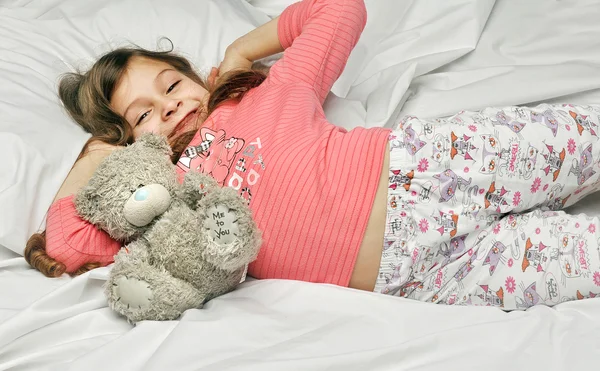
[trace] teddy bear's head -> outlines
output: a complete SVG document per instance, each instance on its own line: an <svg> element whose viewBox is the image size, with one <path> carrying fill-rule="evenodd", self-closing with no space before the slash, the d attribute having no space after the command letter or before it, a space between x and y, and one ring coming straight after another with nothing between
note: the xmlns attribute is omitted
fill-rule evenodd
<svg viewBox="0 0 600 371"><path fill-rule="evenodd" d="M168 209L178 187L176 170L170 159L171 149L164 137L152 134L144 134L134 144L115 150L101 163L88 183L77 195L75 201L76 209L81 217L109 233L112 238L123 241L138 237L150 226L156 217L160 215Z"/></svg>

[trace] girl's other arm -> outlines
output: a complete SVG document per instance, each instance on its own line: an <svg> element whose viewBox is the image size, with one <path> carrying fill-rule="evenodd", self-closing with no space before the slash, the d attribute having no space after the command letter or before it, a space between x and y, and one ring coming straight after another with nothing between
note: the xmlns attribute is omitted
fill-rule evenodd
<svg viewBox="0 0 600 371"><path fill-rule="evenodd" d="M334 83L344 70L348 57L358 41L366 24L367 16L364 0L304 0L287 7L281 15L277 25L277 32L281 46L285 49L283 57L273 65L270 71L270 77L272 81L282 83L294 83L301 82L310 85L318 96L322 104Z"/></svg>
<svg viewBox="0 0 600 371"><path fill-rule="evenodd" d="M303 82L313 87L322 104L333 84L344 70L348 57L356 44L365 26L367 17L363 0L303 0L286 8L282 14L238 39L228 47L223 62L219 68L219 75L237 68L249 69L253 62L259 59L284 51L283 57L271 67L270 74L272 80L281 83Z"/></svg>
<svg viewBox="0 0 600 371"><path fill-rule="evenodd" d="M279 17L277 17L253 30L235 41L227 48L223 62L219 67L219 73L223 74L235 68L244 68L249 69L253 62L260 59L282 52L283 48L279 41L277 30Z"/></svg>
<svg viewBox="0 0 600 371"><path fill-rule="evenodd" d="M77 193L82 187L86 185L100 163L115 149L120 148L117 146L111 145L98 141L94 141L89 144L87 151L74 165L57 193L53 202L57 200Z"/></svg>

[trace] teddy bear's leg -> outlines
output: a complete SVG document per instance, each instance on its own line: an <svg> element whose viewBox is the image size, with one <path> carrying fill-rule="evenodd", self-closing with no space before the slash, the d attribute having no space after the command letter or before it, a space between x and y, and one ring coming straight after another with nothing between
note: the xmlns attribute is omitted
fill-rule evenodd
<svg viewBox="0 0 600 371"><path fill-rule="evenodd" d="M174 320L189 308L200 308L205 298L198 290L188 283L174 277L164 269L149 264L145 247L141 242L136 241L120 251L116 258L105 288L105 292L110 307L127 318L131 322L137 322L143 320Z"/></svg>
<svg viewBox="0 0 600 371"><path fill-rule="evenodd" d="M206 259L219 268L229 271L234 271L253 261L257 256L260 246L260 237L249 208L233 189L224 187L210 192L202 202L200 209L205 213L204 226L207 242L203 255Z"/></svg>

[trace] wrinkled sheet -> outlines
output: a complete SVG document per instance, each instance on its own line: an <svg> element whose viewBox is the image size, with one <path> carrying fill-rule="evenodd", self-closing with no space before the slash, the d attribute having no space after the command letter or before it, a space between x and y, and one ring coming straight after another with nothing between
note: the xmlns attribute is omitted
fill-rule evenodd
<svg viewBox="0 0 600 371"><path fill-rule="evenodd" d="M600 363L600 299L591 299L509 313L493 308L440 306L331 286L279 280L248 281L231 293L213 300L202 310L189 310L180 321L139 323L135 328L107 308L101 289L110 268L102 268L76 278L47 279L29 268L19 255L5 249L0 251L0 369L22 370L348 370L508 370L597 370ZM526 104L542 101L582 103L600 102L600 0L559 1L535 0L460 1L414 0L399 20L386 11L386 1L368 1L369 18L366 37L356 47L364 52L353 54L347 68L325 104L328 118L345 127L391 125L399 114L412 114L427 117L446 116L463 109L477 109L491 105ZM282 0L257 0L248 2L273 17L289 2ZM592 201L579 208L594 210Z"/></svg>

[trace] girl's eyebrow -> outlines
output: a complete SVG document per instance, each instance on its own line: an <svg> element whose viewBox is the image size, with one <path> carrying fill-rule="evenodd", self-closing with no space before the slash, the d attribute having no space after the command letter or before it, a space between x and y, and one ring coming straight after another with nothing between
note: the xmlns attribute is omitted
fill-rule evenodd
<svg viewBox="0 0 600 371"><path fill-rule="evenodd" d="M169 71L176 71L172 68L165 68L155 76L154 81L154 85L158 84L160 77L165 73ZM139 98L137 98L131 102L126 109L124 113L124 117L127 117L129 110L138 102Z"/></svg>
<svg viewBox="0 0 600 371"><path fill-rule="evenodd" d="M157 84L159 82L159 78L165 73L169 71L176 71L172 68L166 68L162 70L162 71L157 74L154 80L154 84Z"/></svg>

